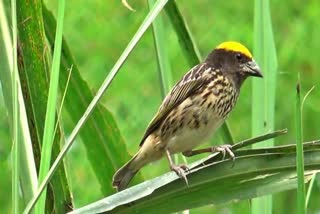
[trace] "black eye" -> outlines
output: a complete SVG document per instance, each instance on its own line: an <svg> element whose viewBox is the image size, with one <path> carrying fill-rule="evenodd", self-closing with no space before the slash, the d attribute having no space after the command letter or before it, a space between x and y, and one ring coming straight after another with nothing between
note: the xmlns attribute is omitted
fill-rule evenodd
<svg viewBox="0 0 320 214"><path fill-rule="evenodd" d="M235 56L238 61L241 61L242 59L242 55L239 53L238 52Z"/></svg>

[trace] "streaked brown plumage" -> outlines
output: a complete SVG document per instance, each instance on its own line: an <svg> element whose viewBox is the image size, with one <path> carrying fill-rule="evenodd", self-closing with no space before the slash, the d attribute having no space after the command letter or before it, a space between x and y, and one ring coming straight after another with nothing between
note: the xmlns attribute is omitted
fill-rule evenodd
<svg viewBox="0 0 320 214"><path fill-rule="evenodd" d="M215 132L223 122L233 108L238 97L242 83L249 76L254 76L263 77L249 50L238 42L224 42L211 52L203 63L197 65L187 72L166 97L160 107L157 113L150 123L141 141L139 150L130 161L117 171L113 178L113 185L119 190L125 189L132 178L144 165L157 160L166 155L170 164L170 168L187 181L184 174L185 166L181 165L175 165L172 161L170 155L181 152L187 156L191 156L193 149ZM231 155L233 155L228 146L216 148L207 151L226 151Z"/></svg>

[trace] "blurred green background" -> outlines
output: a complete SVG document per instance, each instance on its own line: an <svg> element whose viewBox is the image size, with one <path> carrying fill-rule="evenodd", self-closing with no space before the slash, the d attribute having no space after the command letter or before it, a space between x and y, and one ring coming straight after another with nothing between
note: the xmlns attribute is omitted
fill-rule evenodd
<svg viewBox="0 0 320 214"><path fill-rule="evenodd" d="M289 134L276 140L276 145L294 143L294 117L295 91L297 72L301 72L302 84L302 93L305 94L311 87L316 86L304 104L303 117L304 141L319 139L318 121L320 117L320 93L319 86L320 74L318 69L320 65L320 30L318 26L320 2L316 0L302 2L297 0L289 1L271 0L270 5L274 36L278 58L278 76L276 110L276 129L288 128ZM149 9L146 1L130 1L131 6L136 9L134 13L123 6L120 1L86 0L67 0L64 27L64 36L68 44L83 77L87 81L94 92L99 88L102 82L128 43L146 15ZM162 100L157 69L157 62L152 33L150 28L130 56L104 96L102 102L114 115L126 143L129 153L133 155L137 151L140 140L148 123L153 116ZM219 43L226 40L236 40L246 45L249 49L253 51L253 1L246 0L240 1L214 1L210 0L192 1L186 1L178 0L177 3L186 21L203 58ZM102 198L98 183L90 168L83 145L78 141L67 156L70 180L76 207L84 205ZM4 176L0 176L0 203L4 210L10 210L11 200L7 193L11 192L11 177L10 150L11 142L5 108L1 99L0 114L0 167ZM238 104L228 119L234 139L237 141L251 137L251 83L249 79L243 86ZM170 59L173 78L175 82L190 68L183 55L174 31L163 10L162 15L166 24L166 46ZM274 213L295 213L296 190L276 194L274 198ZM193 209L190 213L201 213L205 210L211 213L215 210L219 213L238 213L247 209L250 205L249 200L217 208L211 207ZM161 161L143 169L143 175L148 179L168 171L167 161ZM309 213L320 212L319 198L320 186L320 179L316 180L310 205ZM47 0L45 3L55 15L57 7L56 2ZM221 143L217 137L211 140L215 143ZM66 123L67 129L71 129L73 124Z"/></svg>

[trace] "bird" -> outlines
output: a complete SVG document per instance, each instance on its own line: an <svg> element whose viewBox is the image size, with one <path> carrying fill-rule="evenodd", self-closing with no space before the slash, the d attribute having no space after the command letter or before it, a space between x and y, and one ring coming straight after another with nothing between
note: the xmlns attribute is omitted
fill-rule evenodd
<svg viewBox="0 0 320 214"><path fill-rule="evenodd" d="M164 99L157 112L149 124L141 140L138 152L123 166L114 174L112 183L113 187L120 191L126 188L133 177L141 168L150 163L158 160L166 156L169 162L170 169L183 179L188 183L185 173L189 168L183 164L175 164L171 157L174 154L181 153L187 157L206 152L222 152L223 156L228 153L233 160L235 156L231 150L231 145L222 145L209 148L193 150L198 146L215 133L215 132L223 123L236 104L243 82L250 76L263 78L263 75L259 67L249 50L241 43L234 41L227 41L221 43L209 53L205 60L192 68L174 85L172 89Z"/></svg>

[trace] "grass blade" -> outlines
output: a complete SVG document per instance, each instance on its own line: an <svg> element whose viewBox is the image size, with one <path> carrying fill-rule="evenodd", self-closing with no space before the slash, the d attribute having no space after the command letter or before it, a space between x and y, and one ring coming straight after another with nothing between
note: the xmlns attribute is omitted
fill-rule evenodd
<svg viewBox="0 0 320 214"><path fill-rule="evenodd" d="M308 189L306 195L305 204L305 208L306 212L307 210L311 195L311 193L314 187L314 183L316 179L318 174L314 174L309 184ZM315 86L312 86L307 92L304 96L301 103L301 121L303 121L303 115L304 105L306 100L313 90L314 90ZM300 83L300 75L298 72L298 80ZM302 131L302 123L301 126L301 130L299 131ZM296 116L298 116L297 114ZM301 100L301 97L300 98ZM301 134L302 136L302 133Z"/></svg>
<svg viewBox="0 0 320 214"><path fill-rule="evenodd" d="M271 22L269 7L269 1L255 0L255 34L254 55L255 59L259 64L264 75L264 81L262 85L260 80L253 80L252 91L253 94L252 99L252 120L252 135L260 134L268 130L273 130L274 124L274 119L275 97L277 68L277 64L276 51L273 36ZM267 146L273 145L273 141L269 141L265 142L266 147Z"/></svg>
<svg viewBox="0 0 320 214"><path fill-rule="evenodd" d="M52 146L54 139L54 132L56 112L58 90L59 78L59 73L61 53L62 38L65 1L59 1L58 16L57 30L56 31L55 46L53 56L52 68L51 73L49 90L47 106L45 122L44 129L43 141L42 145L40 166L39 177L39 182L42 182L48 172L50 166L51 160ZM35 209L38 214L44 213L45 207L46 193L45 189L43 195L40 197Z"/></svg>
<svg viewBox="0 0 320 214"><path fill-rule="evenodd" d="M306 196L305 209L307 209L310 199L312 190L313 190L314 184L318 174L316 172L312 177L311 182L310 180L309 185Z"/></svg>
<svg viewBox="0 0 320 214"><path fill-rule="evenodd" d="M172 87L172 77L171 70L166 47L165 36L165 30L163 26L163 21L161 16L159 15L154 21L152 25L153 33L154 40L157 57L159 76L160 78L162 97L163 98L168 94ZM156 0L148 0L149 6L150 8L155 4Z"/></svg>
<svg viewBox="0 0 320 214"><path fill-rule="evenodd" d="M19 177L24 179L19 179L20 184L14 192L21 189L21 193L20 197L22 203L27 203L31 199L37 188L37 176L33 154L31 141L27 118L25 105L22 94L20 81L17 66L13 72L13 64L17 62L13 59L17 49L14 50L10 31L4 9L6 5L0 0L0 25L1 29L0 42L0 52L0 56L4 56L1 64L0 62L0 76L1 86L9 120L10 131L11 139L17 139L16 143L13 144L14 148L16 144L20 146L19 153L17 156L11 155L15 158L16 156L19 160L15 164L14 170L19 170ZM14 99L18 100L18 122L19 123L14 125L13 106ZM14 82L16 82L17 96L15 99L13 93ZM18 131L18 136L14 138L14 130ZM12 30L16 28L13 24ZM12 182L12 184L19 184L16 182ZM15 74L15 81L12 79ZM14 10L14 5L10 7ZM16 168L18 164L20 168ZM14 128L15 125L19 127ZM19 209L23 208L21 205ZM13 35L18 32L14 32ZM13 148L13 154L15 149ZM15 175L18 175L16 172Z"/></svg>
<svg viewBox="0 0 320 214"><path fill-rule="evenodd" d="M184 54L190 66L191 67L192 67L197 64L201 61L201 56L197 46L187 25L183 18L183 17L179 10L175 1L169 1L165 8L165 10L172 24L179 39L179 43Z"/></svg>
<svg viewBox="0 0 320 214"><path fill-rule="evenodd" d="M296 162L297 178L298 176L297 183L298 186L297 191L297 213L303 214L306 213L305 198L305 192L304 165L304 160L302 134L303 133L302 129L302 125L301 100L300 77L300 73L298 73L298 82L296 88L296 144L297 148L296 155Z"/></svg>
<svg viewBox="0 0 320 214"><path fill-rule="evenodd" d="M252 136L274 129L275 100L276 92L276 86L277 64L276 51L273 36L271 19L270 14L269 0L255 0L254 15L254 56L261 68L264 75L264 81L262 85L260 80L253 80L252 91ZM272 196L267 196L265 197L252 200L252 213L272 213ZM258 146L271 146L274 144L273 140L270 140Z"/></svg>
<svg viewBox="0 0 320 214"><path fill-rule="evenodd" d="M13 176L12 182L13 188L12 186L13 192L12 196L13 198L13 213L17 214L20 213L19 206L19 188L20 184L19 179L19 173L20 165L19 167L20 159L19 161L20 155L20 145L18 135L19 120L18 111L18 89L17 72L18 74L17 67L17 29L16 6L16 0L11 0L11 6L12 28L12 32L13 42L12 46L13 72L12 84L13 94L13 169L12 178Z"/></svg>

